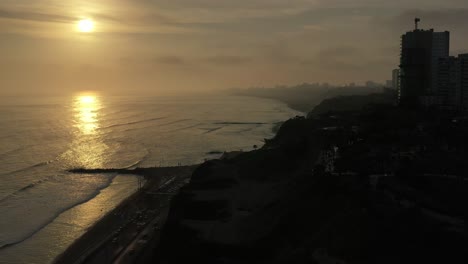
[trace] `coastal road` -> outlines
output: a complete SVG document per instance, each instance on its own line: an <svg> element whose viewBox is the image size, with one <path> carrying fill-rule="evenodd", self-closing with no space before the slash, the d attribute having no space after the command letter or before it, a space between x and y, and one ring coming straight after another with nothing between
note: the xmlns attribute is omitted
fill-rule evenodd
<svg viewBox="0 0 468 264"><path fill-rule="evenodd" d="M176 177L172 177L159 187L157 192L146 191L143 195L145 198L145 209L138 205L137 210L133 208L133 215L126 224L122 226L90 255L84 263L91 264L114 263L135 263L135 261L149 245L148 241L159 241L160 229L163 224L169 210L170 200L176 193L179 188L183 185L184 181Z"/></svg>
<svg viewBox="0 0 468 264"><path fill-rule="evenodd" d="M190 177L196 166L189 166L185 167L159 168L148 169L145 176L148 181L143 188L129 198L97 223L54 262L58 264L63 263L72 263L76 264L87 263L93 264L97 263L101 264L106 263L133 263L136 258L148 251L147 248L151 245L155 245L159 240L160 230L167 216L171 199L178 191L183 186L189 181Z"/></svg>
<svg viewBox="0 0 468 264"><path fill-rule="evenodd" d="M122 250L118 256L113 262L115 264L141 263L152 256L152 250L158 246L160 239L161 231L167 217L168 212L168 208L163 212L160 213L161 217L157 217L147 225L145 229L136 237L133 240L124 250Z"/></svg>
<svg viewBox="0 0 468 264"><path fill-rule="evenodd" d="M188 178L179 179L173 178L169 180L159 188L159 192L153 193L148 191L147 194L151 195L160 196L159 200L164 200L165 202L161 204L158 216L151 221L119 254L113 262L115 264L145 263L149 261L153 255L155 248L159 245L161 232L168 215L170 207L170 201L180 188L188 182ZM166 199L161 199L161 195Z"/></svg>

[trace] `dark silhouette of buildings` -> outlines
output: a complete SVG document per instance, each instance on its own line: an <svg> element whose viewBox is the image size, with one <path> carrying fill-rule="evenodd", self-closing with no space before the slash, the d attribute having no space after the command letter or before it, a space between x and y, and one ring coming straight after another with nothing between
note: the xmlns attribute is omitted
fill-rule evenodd
<svg viewBox="0 0 468 264"><path fill-rule="evenodd" d="M439 58L445 58L449 57L450 34L448 31L442 32L436 32L432 29L428 30L424 30L418 29L417 23L420 19L416 19L416 27L414 31L408 32L402 36L401 42L400 75L399 104L408 106L429 105L437 104L440 99L437 86L438 68L438 62Z"/></svg>
<svg viewBox="0 0 468 264"><path fill-rule="evenodd" d="M468 54L462 54L457 57L453 57L449 56L450 34L448 31L435 33L433 29L427 30L418 29L419 18L415 20L416 25L415 30L406 33L402 36L401 43L401 48L400 67L397 81L393 82L397 84L399 105L410 107L432 107L443 109L461 111L468 111ZM394 71L394 80L396 72Z"/></svg>
<svg viewBox="0 0 468 264"><path fill-rule="evenodd" d="M437 81L438 81L437 85L439 89L439 96L444 99L446 99L441 101L443 102L439 102L439 107L451 108L451 106L457 105L456 97L458 97L457 92L455 92L459 89L452 89L457 86L456 81L457 78L456 73L457 63L455 58L451 57L446 58L440 58L438 62L438 69L437 76L438 74Z"/></svg>
<svg viewBox="0 0 468 264"><path fill-rule="evenodd" d="M392 88L398 91L399 91L400 83L400 77L399 79L400 74L400 70L398 69L394 69L392 72Z"/></svg>
<svg viewBox="0 0 468 264"><path fill-rule="evenodd" d="M438 84L440 95L445 99L444 104L440 105L440 107L461 111L468 111L468 54L461 54L456 57L439 58Z"/></svg>
<svg viewBox="0 0 468 264"><path fill-rule="evenodd" d="M458 62L455 64L459 66L456 68L458 76L456 76L457 84L459 85L460 97L460 101L462 108L462 110L467 111L468 109L468 54L460 54L458 57Z"/></svg>

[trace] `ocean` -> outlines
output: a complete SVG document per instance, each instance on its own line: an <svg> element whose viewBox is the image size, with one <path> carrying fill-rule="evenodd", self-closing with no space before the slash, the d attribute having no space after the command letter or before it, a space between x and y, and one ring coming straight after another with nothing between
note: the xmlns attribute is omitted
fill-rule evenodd
<svg viewBox="0 0 468 264"><path fill-rule="evenodd" d="M278 101L257 98L230 96L178 97L121 97L86 94L67 97L0 97L0 263L50 263L93 224L127 197L138 189L138 176L126 175L71 174L66 171L72 168L122 168L168 166L195 164L220 156L219 151L252 150L254 145L261 146L264 138L270 138L274 135L272 129L275 124L300 114Z"/></svg>

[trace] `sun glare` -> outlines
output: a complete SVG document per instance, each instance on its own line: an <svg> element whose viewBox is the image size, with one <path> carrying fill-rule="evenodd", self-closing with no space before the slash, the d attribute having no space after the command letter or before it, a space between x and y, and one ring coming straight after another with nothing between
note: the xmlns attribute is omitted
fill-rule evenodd
<svg viewBox="0 0 468 264"><path fill-rule="evenodd" d="M80 97L79 98L80 102L84 104L91 104L95 102L96 101L96 97L94 96L82 96Z"/></svg>
<svg viewBox="0 0 468 264"><path fill-rule="evenodd" d="M92 20L88 19L82 19L84 20L80 20L77 25L77 29L81 32L92 32L94 29L94 22Z"/></svg>

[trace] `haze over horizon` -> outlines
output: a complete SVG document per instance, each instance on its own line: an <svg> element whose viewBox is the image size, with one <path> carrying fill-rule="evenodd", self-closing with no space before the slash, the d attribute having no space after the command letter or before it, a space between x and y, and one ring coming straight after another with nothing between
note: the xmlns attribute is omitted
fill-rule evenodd
<svg viewBox="0 0 468 264"><path fill-rule="evenodd" d="M206 91L232 87L269 86L306 82L361 83L367 80L383 81L390 78L391 70L398 65L400 35L413 28L413 17L420 17L422 29L449 30L452 37L451 49L454 54L468 52L463 46L468 40L468 2L464 0L422 0L408 1L358 0L354 1L336 0L262 0L240 1L214 0L137 0L71 1L49 0L3 0L0 6L0 95L35 94L63 94L83 90L94 90L110 93L145 93L160 94L195 91ZM78 32L77 25L82 18L94 21L94 30L90 32Z"/></svg>

